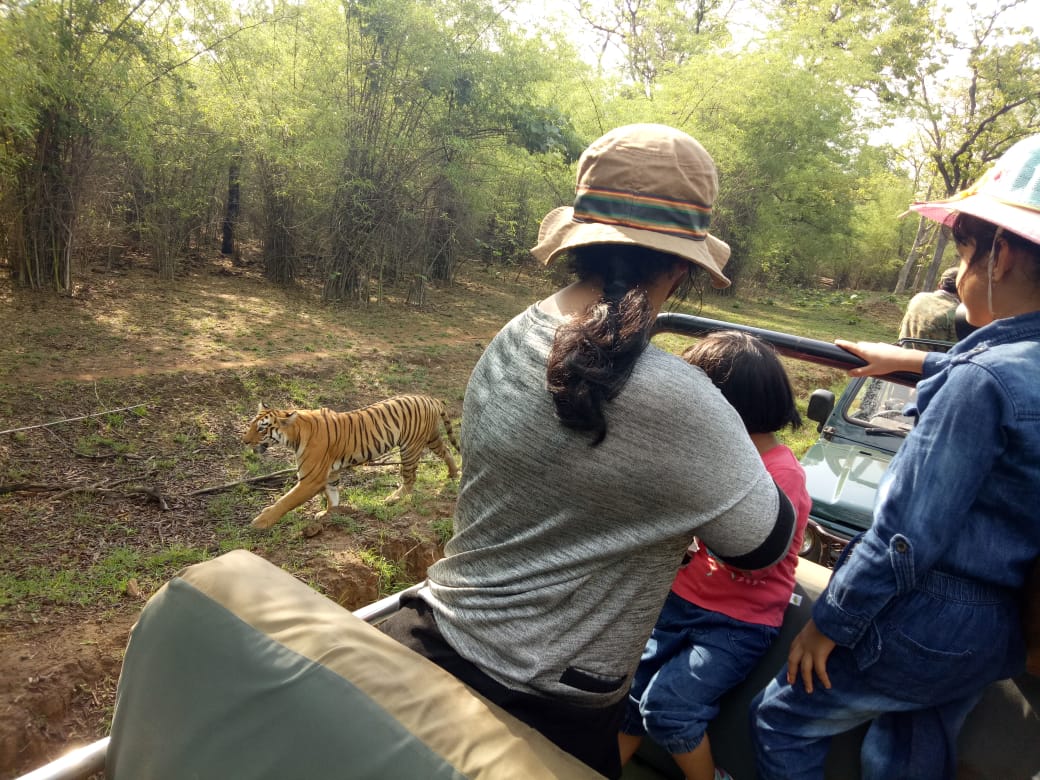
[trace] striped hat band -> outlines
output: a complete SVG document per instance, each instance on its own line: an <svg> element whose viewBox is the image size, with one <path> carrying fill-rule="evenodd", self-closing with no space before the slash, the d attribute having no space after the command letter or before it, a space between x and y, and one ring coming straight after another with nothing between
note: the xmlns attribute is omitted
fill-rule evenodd
<svg viewBox="0 0 1040 780"><path fill-rule="evenodd" d="M711 208L698 204L665 197L602 188L578 187L573 206L575 220L586 222L598 222L657 232L693 240L704 241L711 219Z"/></svg>

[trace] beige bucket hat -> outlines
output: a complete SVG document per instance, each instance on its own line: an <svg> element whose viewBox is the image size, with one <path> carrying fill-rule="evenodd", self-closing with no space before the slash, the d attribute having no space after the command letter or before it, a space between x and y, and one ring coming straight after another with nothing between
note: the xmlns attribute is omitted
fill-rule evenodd
<svg viewBox="0 0 1040 780"><path fill-rule="evenodd" d="M686 133L665 125L645 123L618 127L593 142L579 158L574 206L558 208L548 213L541 223L537 245L530 251L544 265L567 250L581 246L606 243L638 245L678 256L706 268L716 289L728 287L731 281L722 273L731 253L728 245L708 232L713 204L719 188L714 161L701 145Z"/></svg>

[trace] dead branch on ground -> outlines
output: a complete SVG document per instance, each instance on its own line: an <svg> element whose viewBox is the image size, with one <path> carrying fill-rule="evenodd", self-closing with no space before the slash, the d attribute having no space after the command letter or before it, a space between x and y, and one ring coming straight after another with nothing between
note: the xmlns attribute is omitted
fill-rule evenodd
<svg viewBox="0 0 1040 780"><path fill-rule="evenodd" d="M296 473L297 468L288 468L268 474L247 478L204 488L181 494L185 497L189 497L227 490L242 484L258 484ZM380 467L401 466L401 461L390 461L378 460L370 463L360 464L369 467Z"/></svg>
<svg viewBox="0 0 1040 780"><path fill-rule="evenodd" d="M52 426L69 422L84 420L90 418L139 408L148 405L144 403L123 407L116 409L111 409L91 414L57 420L51 422L9 429L0 431L0 435L19 432Z"/></svg>
<svg viewBox="0 0 1040 780"><path fill-rule="evenodd" d="M223 484L199 489L183 494L184 496L188 497L226 490L242 484L250 484L261 483L283 477L296 472L296 468L289 468L268 474L246 478Z"/></svg>
<svg viewBox="0 0 1040 780"><path fill-rule="evenodd" d="M169 511L170 507L164 494L156 488L143 484L133 485L118 489L114 486L142 479L142 474L112 481L107 480L91 484L18 483L0 484L0 494L19 492L44 493L57 491L49 500L56 501L70 494L77 493L87 493L97 495L115 495L119 496L136 495L144 495L154 500L163 511Z"/></svg>

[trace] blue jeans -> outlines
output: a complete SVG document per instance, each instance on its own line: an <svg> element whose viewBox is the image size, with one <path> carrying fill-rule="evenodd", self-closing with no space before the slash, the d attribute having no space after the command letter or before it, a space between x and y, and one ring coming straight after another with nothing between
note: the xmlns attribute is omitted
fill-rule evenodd
<svg viewBox="0 0 1040 780"><path fill-rule="evenodd" d="M649 734L662 748L673 754L690 752L699 745L709 724L718 714L720 697L742 681L769 647L778 633L778 628L739 621L702 608L670 593L647 644L632 683L621 731L633 735Z"/></svg>
<svg viewBox="0 0 1040 780"><path fill-rule="evenodd" d="M956 771L956 741L960 728L987 684L1016 673L1008 663L1009 645L1019 641L1017 603L1005 589L994 588L931 571L917 588L896 600L871 623L863 639L851 648L837 646L826 661L831 690L816 681L813 694L807 694L800 679L788 686L785 666L751 705L752 732L760 780L822 778L830 737L873 720L860 752L863 779L910 778L917 780L953 778Z"/></svg>

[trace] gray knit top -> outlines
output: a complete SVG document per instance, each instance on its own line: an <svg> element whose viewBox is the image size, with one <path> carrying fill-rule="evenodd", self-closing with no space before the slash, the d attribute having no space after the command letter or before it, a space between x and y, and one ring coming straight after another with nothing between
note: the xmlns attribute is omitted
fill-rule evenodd
<svg viewBox="0 0 1040 780"><path fill-rule="evenodd" d="M446 546L445 557L430 568L423 596L432 606L441 632L456 651L498 681L515 690L562 698L579 705L608 706L623 697L685 550L695 534L718 555L752 569L771 564L785 555L793 533L793 511L787 521L776 490L738 416L702 371L651 345L644 353L620 394L607 405L607 436L598 447L589 447L590 437L561 426L546 386L546 361L559 320L534 306L514 318L491 342L477 364L466 388L462 420L462 475L452 538Z"/></svg>

